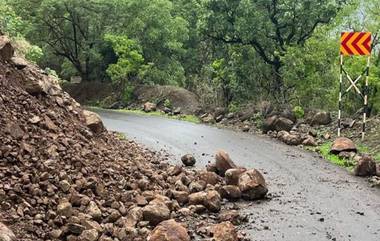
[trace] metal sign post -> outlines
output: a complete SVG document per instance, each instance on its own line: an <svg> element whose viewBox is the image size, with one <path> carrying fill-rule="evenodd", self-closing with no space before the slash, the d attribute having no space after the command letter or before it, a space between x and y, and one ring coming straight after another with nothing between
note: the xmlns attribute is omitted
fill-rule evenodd
<svg viewBox="0 0 380 241"><path fill-rule="evenodd" d="M342 101L344 96L349 93L352 89L364 100L363 117L363 121L362 138L364 141L365 135L368 109L369 79L370 60L372 48L371 46L372 42L371 32L345 32L341 34L340 59L340 83L339 100L338 123L338 136L341 137L342 123L342 110L343 106ZM344 68L344 56L367 56L367 64L365 70L355 79L352 78ZM365 74L365 84L363 90L361 91L358 84ZM345 76L349 82L350 86L345 90L343 80Z"/></svg>

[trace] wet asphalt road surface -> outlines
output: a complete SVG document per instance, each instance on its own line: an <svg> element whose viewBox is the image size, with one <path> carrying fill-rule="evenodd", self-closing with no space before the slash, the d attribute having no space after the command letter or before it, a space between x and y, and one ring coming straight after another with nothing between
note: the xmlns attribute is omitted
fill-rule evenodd
<svg viewBox="0 0 380 241"><path fill-rule="evenodd" d="M327 240L346 241L380 241L380 190L371 188L365 179L352 176L346 170L333 165L311 153L273 141L268 138L201 125L158 117L154 117L109 111L95 110L102 118L106 127L110 130L124 133L127 137L152 149L159 151L163 149L172 155L171 161L180 163L180 157L185 154L190 153L197 157L197 168L204 168L208 161L212 161L217 150L222 149L228 152L237 165L249 168L256 168L264 174L268 184L271 200L252 203L240 203L243 208L241 212L249 216L250 222L244 229L252 240L263 241L274 241L278 240L295 241L322 241Z"/></svg>

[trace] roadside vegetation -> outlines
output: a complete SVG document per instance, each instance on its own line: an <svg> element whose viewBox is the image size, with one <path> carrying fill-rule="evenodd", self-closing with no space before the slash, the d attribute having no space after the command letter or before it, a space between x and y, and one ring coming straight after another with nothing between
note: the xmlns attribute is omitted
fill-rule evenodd
<svg viewBox="0 0 380 241"><path fill-rule="evenodd" d="M349 0L345 1L293 1L287 0L275 1L161 0L92 0L88 1L60 0L0 0L0 29L19 42L28 43L23 54L45 69L53 71L62 79L68 80L79 75L83 81L93 83L100 82L112 84L117 91L112 97L126 105L131 101L134 88L139 85L169 85L182 87L195 93L204 106L215 107L236 108L248 102L270 101L280 106L286 105L297 110L315 108L327 110L336 110L339 73L338 58L340 32L355 30L372 31L374 39L370 85L370 109L375 115L380 109L379 51L376 47L380 23L379 12L380 1ZM355 113L361 106L362 100L349 94L345 114ZM360 73L365 60L357 62L348 59L345 66L349 72Z"/></svg>

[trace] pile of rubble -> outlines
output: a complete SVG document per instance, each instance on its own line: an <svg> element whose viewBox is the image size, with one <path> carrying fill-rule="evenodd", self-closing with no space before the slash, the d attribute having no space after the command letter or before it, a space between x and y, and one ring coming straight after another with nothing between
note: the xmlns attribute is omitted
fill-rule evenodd
<svg viewBox="0 0 380 241"><path fill-rule="evenodd" d="M227 153L219 150L214 164L208 166L206 171L198 171L187 167L195 164L195 159L189 155L181 159L185 165L170 165L157 153L144 149L132 141L121 140L117 135L107 132L98 116L94 113L83 110L69 95L62 91L55 79L49 76L32 64L15 61L12 47L6 37L2 36L0 40L0 143L0 221L6 224L10 229L0 223L0 240L12 241L16 240L11 230L19 240L109 241L114 240L186 241L201 238L219 241L228 240L244 240L244 234L238 231L234 225L246 221L235 208L227 208L227 200L235 201L240 199L253 200L264 198L268 190L263 176L256 170L248 170L236 166Z"/></svg>

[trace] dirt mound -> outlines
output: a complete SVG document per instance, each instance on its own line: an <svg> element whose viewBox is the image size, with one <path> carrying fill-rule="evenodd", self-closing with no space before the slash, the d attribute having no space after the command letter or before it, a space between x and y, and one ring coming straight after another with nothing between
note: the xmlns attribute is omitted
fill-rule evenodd
<svg viewBox="0 0 380 241"><path fill-rule="evenodd" d="M199 98L193 93L185 89L179 87L171 86L162 86L157 85L153 86L141 86L137 87L133 93L136 99L136 104L141 105L147 102L151 102L156 103L159 108L162 109L164 108L165 100L169 100L169 101L173 108L181 108L181 112L185 114L198 114L201 109L201 105L199 102Z"/></svg>
<svg viewBox="0 0 380 241"><path fill-rule="evenodd" d="M193 169L170 165L158 154L145 149L131 141L122 140L115 135L104 130L96 115L92 115L83 111L78 103L66 93L62 91L55 80L45 74L35 66L28 64L20 69L13 62L0 58L0 147L0 222L6 223L15 233L19 240L65 240L76 241L87 240L100 241L119 240L144 241L159 222L173 218L185 224L193 237L199 235L205 236L203 228L218 222L213 213L227 208L218 192L221 186L225 185L225 181L220 177L217 184L208 183L202 179L211 180L215 173L201 173ZM191 193L204 198L192 206L189 201ZM203 222L198 221L201 214Z"/></svg>

